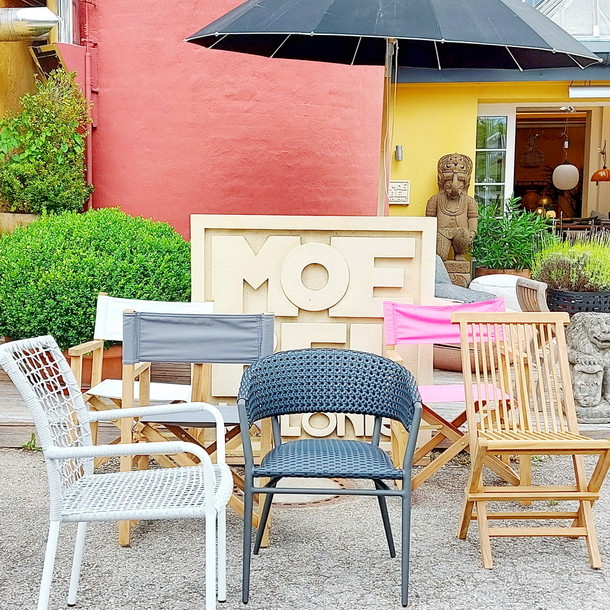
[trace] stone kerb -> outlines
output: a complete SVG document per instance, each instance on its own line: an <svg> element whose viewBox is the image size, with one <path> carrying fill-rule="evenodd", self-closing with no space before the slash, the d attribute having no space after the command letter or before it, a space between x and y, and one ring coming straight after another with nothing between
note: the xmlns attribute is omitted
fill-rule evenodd
<svg viewBox="0 0 610 610"><path fill-rule="evenodd" d="M216 312L229 313L273 312L276 316L276 350L283 350L326 346L384 353L382 307L384 299L418 304L432 301L434 292L436 224L435 218L251 216L192 215L191 220L193 300L214 301ZM330 414L317 414L310 416L285 418L281 425L284 436L337 436L357 437L370 435L370 425L359 416L348 419ZM236 396L242 367L220 365L213 367L211 391L213 400L224 401ZM432 371L431 350L427 347L409 349L403 354L406 364L422 384L428 382Z"/></svg>

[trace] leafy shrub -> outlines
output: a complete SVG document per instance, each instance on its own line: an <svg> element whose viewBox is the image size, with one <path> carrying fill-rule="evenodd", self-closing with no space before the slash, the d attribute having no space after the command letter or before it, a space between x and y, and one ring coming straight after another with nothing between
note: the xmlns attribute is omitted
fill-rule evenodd
<svg viewBox="0 0 610 610"><path fill-rule="evenodd" d="M567 240L546 245L536 256L532 268L532 277L537 280L546 282L550 288L570 292L581 292L610 291L610 238L605 233L584 238L578 238L573 241Z"/></svg>
<svg viewBox="0 0 610 610"><path fill-rule="evenodd" d="M91 339L93 335L97 293L104 292L117 297L175 301L188 301L190 297L190 245L167 224L129 216L117 209L100 209L81 214L46 215L25 228L19 228L12 234L0 237L0 334L16 339L47 334L53 335L62 349Z"/></svg>
<svg viewBox="0 0 610 610"><path fill-rule="evenodd" d="M476 266L494 269L522 269L531 267L533 257L541 248L543 238L549 234L550 222L545 216L529 212L518 205L520 198L511 198L505 203L504 210L498 205L479 205L479 212L477 233L473 242L472 253Z"/></svg>
<svg viewBox="0 0 610 610"><path fill-rule="evenodd" d="M59 69L52 72L45 82L36 81L36 93L25 95L21 100L22 112L0 120L0 198L3 202L5 211L32 213L74 211L81 210L93 188L85 182L85 151L84 142L87 124L89 120L86 100L74 80L74 75Z"/></svg>

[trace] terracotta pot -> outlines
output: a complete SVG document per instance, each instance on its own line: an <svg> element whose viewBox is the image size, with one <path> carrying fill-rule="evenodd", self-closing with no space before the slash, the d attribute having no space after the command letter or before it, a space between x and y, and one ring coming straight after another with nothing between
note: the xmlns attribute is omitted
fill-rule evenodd
<svg viewBox="0 0 610 610"><path fill-rule="evenodd" d="M475 267L475 277L479 277L487 275L498 274L502 274L515 275L526 278L531 278L531 273L529 269L494 269L479 267Z"/></svg>
<svg viewBox="0 0 610 610"><path fill-rule="evenodd" d="M122 378L122 345L114 345L104 351L102 371L102 378L118 379ZM89 388L91 384L91 377L92 355L85 355L83 359L82 386L85 388ZM64 354L69 362L70 358L65 351Z"/></svg>

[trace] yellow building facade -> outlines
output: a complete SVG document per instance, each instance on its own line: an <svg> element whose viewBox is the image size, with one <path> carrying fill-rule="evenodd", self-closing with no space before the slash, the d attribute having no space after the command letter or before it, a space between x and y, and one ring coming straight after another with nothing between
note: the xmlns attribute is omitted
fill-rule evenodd
<svg viewBox="0 0 610 610"><path fill-rule="evenodd" d="M575 82L565 81L546 81L542 82L469 82L401 83L397 85L392 147L393 153L398 145L402 147L402 161L395 160L398 155L392 154L391 181L409 181L409 205L390 205L390 214L398 216L424 216L427 200L438 191L437 180L437 162L442 155L455 152L465 153L477 163L483 153L477 151L477 123L481 116L504 116L507 121L504 197L510 196L515 190L515 169L519 170L518 123L525 127L531 139L544 139L545 125L547 134L554 134L548 145L554 147L560 160L563 149L564 118L580 117L582 136L582 156L576 164L582 171L582 205L578 212L584 216L595 210L606 216L610 213L610 182L596 184L589 181L590 176L601 167L602 161L599 151L606 139L610 141L610 99L571 99L569 89ZM540 117L535 130L527 129L527 121L534 117ZM575 138L576 131L570 124L568 131L570 141ZM469 194L473 195L475 190L474 171ZM594 85L610 85L608 80ZM548 162L557 163L548 156ZM576 154L568 150L569 155Z"/></svg>

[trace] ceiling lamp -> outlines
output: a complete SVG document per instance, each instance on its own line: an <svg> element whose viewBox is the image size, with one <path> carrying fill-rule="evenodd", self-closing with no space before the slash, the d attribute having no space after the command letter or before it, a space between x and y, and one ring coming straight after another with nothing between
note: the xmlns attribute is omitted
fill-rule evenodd
<svg viewBox="0 0 610 610"><path fill-rule="evenodd" d="M602 155L603 163L603 168L598 170L592 175L591 180L597 183L605 181L610 181L610 171L606 167L606 140L604 140L603 148L598 149L598 152Z"/></svg>
<svg viewBox="0 0 610 610"><path fill-rule="evenodd" d="M568 125L569 115L566 115L566 122L563 134L564 138L563 146L565 157L565 161L554 169L552 176L553 185L559 190L570 190L577 186L580 177L578 168L568 162L568 150L569 146Z"/></svg>

